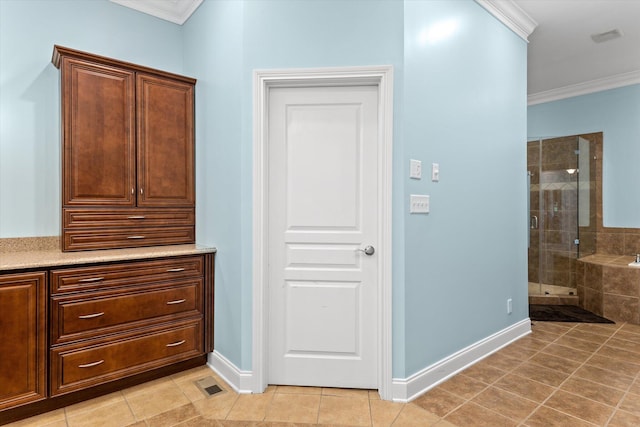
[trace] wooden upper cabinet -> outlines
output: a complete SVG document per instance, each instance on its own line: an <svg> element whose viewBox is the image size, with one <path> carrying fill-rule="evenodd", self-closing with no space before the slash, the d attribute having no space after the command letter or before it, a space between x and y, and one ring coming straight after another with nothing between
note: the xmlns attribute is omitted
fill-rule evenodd
<svg viewBox="0 0 640 427"><path fill-rule="evenodd" d="M157 206L176 207L183 206L187 207L195 205L193 120L194 110L194 85L140 73L137 76L137 141L138 155L137 159L138 181L138 206L150 207Z"/></svg>
<svg viewBox="0 0 640 427"><path fill-rule="evenodd" d="M135 74L129 71L65 57L62 62L62 90L64 150L62 168L63 184L63 205L68 207L77 206L135 206L135 153Z"/></svg>
<svg viewBox="0 0 640 427"><path fill-rule="evenodd" d="M55 45L52 61L61 71L62 131L62 211L62 249L66 251L190 243L195 242L195 174L194 113L195 79ZM110 225L90 221L78 222L74 218L112 218ZM158 224L158 217L167 219L162 224ZM170 218L183 218L178 223Z"/></svg>

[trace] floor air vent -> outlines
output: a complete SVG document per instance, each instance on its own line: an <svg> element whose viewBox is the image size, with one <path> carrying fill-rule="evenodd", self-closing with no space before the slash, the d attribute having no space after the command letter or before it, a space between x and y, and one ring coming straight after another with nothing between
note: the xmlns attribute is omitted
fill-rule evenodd
<svg viewBox="0 0 640 427"><path fill-rule="evenodd" d="M220 392L224 391L216 382L214 378L209 376L198 380L194 382L194 383L201 391L206 397L210 397Z"/></svg>

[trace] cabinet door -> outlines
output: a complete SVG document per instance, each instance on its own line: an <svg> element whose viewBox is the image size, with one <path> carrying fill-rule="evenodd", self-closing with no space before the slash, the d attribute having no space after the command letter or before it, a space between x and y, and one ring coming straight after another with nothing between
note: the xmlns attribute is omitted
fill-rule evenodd
<svg viewBox="0 0 640 427"><path fill-rule="evenodd" d="M135 206L135 111L135 73L128 71L76 59L64 58L62 68L63 142L63 203L66 207L75 206Z"/></svg>
<svg viewBox="0 0 640 427"><path fill-rule="evenodd" d="M45 364L46 351L45 308L45 272L16 274L0 276L0 410L6 408L44 399L46 395Z"/></svg>
<svg viewBox="0 0 640 427"><path fill-rule="evenodd" d="M191 207L195 205L194 166L194 88L192 84L176 80L138 73L136 85L137 97L137 140L138 207Z"/></svg>

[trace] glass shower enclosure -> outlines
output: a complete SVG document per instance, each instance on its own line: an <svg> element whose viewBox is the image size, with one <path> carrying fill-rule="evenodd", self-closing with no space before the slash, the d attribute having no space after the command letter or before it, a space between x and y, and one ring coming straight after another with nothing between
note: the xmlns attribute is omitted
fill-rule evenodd
<svg viewBox="0 0 640 427"><path fill-rule="evenodd" d="M595 217L591 214L595 191L595 171L591 164L591 153L590 141L580 136L570 136L554 138L532 138L527 141L527 160L529 195L529 234L528 267L529 295L577 295L576 261L578 257L595 252Z"/></svg>

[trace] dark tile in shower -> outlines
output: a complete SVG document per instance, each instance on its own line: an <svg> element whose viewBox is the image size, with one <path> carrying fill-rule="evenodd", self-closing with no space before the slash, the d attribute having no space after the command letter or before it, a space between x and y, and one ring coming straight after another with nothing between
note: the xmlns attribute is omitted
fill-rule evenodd
<svg viewBox="0 0 640 427"><path fill-rule="evenodd" d="M591 263L585 263L584 278L584 284L585 288L602 292L602 265Z"/></svg>
<svg viewBox="0 0 640 427"><path fill-rule="evenodd" d="M640 299L636 297L632 297L609 294L604 294L603 309L604 316L615 321L622 321L636 324L640 324Z"/></svg>
<svg viewBox="0 0 640 427"><path fill-rule="evenodd" d="M584 275L585 265L583 262L577 261L576 264L575 274L576 282L576 286L579 287L584 287Z"/></svg>
<svg viewBox="0 0 640 427"><path fill-rule="evenodd" d="M584 294L584 308L598 315L603 316L603 292L585 287Z"/></svg>
<svg viewBox="0 0 640 427"><path fill-rule="evenodd" d="M626 255L635 254L640 253L640 228L634 233L625 233L624 238L624 251Z"/></svg>
<svg viewBox="0 0 640 427"><path fill-rule="evenodd" d="M605 293L640 298L640 271L625 267L613 267L605 266L603 269L603 290Z"/></svg>
<svg viewBox="0 0 640 427"><path fill-rule="evenodd" d="M550 270L551 280L549 283L557 286L570 287L575 287L575 283L572 283L571 278L571 272L567 270L566 271Z"/></svg>
<svg viewBox="0 0 640 427"><path fill-rule="evenodd" d="M552 267L553 270L564 271L574 271L576 261L575 257L575 253L571 252L559 251L548 251L547 254L547 265Z"/></svg>
<svg viewBox="0 0 640 427"><path fill-rule="evenodd" d="M618 233L598 233L597 238L597 252L602 253L614 255L625 255L624 246L624 234Z"/></svg>

